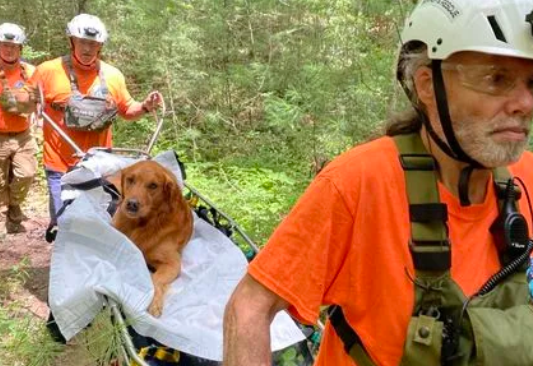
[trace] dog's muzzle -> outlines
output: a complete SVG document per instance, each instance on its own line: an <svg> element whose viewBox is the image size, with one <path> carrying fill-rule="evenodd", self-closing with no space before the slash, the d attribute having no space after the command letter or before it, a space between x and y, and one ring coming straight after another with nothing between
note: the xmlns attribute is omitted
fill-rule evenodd
<svg viewBox="0 0 533 366"><path fill-rule="evenodd" d="M131 213L137 213L139 210L140 205L138 200L136 199L128 199L126 203L126 210Z"/></svg>

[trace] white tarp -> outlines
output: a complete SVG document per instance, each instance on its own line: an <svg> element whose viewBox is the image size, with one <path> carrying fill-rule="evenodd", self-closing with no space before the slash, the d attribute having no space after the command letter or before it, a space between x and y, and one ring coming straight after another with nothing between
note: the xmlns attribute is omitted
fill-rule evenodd
<svg viewBox="0 0 533 366"><path fill-rule="evenodd" d="M64 337L70 339L89 324L105 305L104 295L120 303L129 321L138 333L151 337L168 346L199 357L218 361L222 360L222 323L224 307L233 290L246 271L247 261L241 251L222 233L195 215L194 235L183 251L182 274L172 285L167 295L162 316L156 319L146 312L153 295L153 288L150 276L141 252L130 240L111 226L111 218L105 209L110 197L99 187L89 191L77 192L75 201L66 209L59 221L59 232L53 247L49 294L50 308ZM116 170L134 162L117 160L109 154L98 152L95 160L82 163L82 167L66 175L62 181L72 183L98 178L101 172L106 175L114 171L102 162L109 161ZM279 312L271 327L272 350L279 350L304 339L301 331L285 312ZM176 173L181 179L173 154L161 154L158 160Z"/></svg>

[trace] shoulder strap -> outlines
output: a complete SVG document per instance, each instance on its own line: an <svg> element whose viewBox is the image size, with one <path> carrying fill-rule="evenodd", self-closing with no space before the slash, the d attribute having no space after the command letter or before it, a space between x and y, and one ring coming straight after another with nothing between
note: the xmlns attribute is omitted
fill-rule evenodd
<svg viewBox="0 0 533 366"><path fill-rule="evenodd" d="M26 82L29 78L28 71L27 73L26 63L22 61L19 62L20 68L20 75L23 81ZM7 80L5 76L5 73L1 73L2 76L1 77L2 79ZM3 71L3 70L0 66L0 70Z"/></svg>
<svg viewBox="0 0 533 366"><path fill-rule="evenodd" d="M77 79L73 71L72 65L71 61L70 56L66 55L62 57L62 61L65 65L67 70L71 86L71 90L74 92L79 92L78 86Z"/></svg>
<svg viewBox="0 0 533 366"><path fill-rule="evenodd" d="M439 276L451 268L451 251L448 237L447 220L448 216L446 205L440 202L437 182L436 167L436 161L426 150L418 134L395 135L394 139L399 151L399 159L405 175L411 225L411 239L409 245L416 272L424 272L425 276ZM340 306L335 305L328 308L328 318L335 331L342 341L346 351L359 366L376 366L365 349L361 339L348 323ZM511 174L507 168L495 168L493 172L493 179L496 186L500 208L503 203L503 194Z"/></svg>
<svg viewBox="0 0 533 366"><path fill-rule="evenodd" d="M70 56L67 55L62 57L62 59L65 64L68 71L72 91L76 91L79 92L78 84L77 79L73 70L71 61ZM103 71L100 66L100 62L97 63L98 75L102 91L104 97L108 95L108 90Z"/></svg>
<svg viewBox="0 0 533 366"><path fill-rule="evenodd" d="M22 79L25 83L29 78L27 66L25 62L22 61L20 62L21 74Z"/></svg>
<svg viewBox="0 0 533 366"><path fill-rule="evenodd" d="M409 246L416 271L423 271L432 276L440 276L443 272L448 271L451 265L451 253L448 239L447 220L448 216L446 206L440 202L437 182L436 163L434 159L426 150L418 134L396 135L394 139L399 151L399 159L405 175L411 226L411 237ZM333 327L345 346L345 350L356 363L361 366L375 366L358 335L348 323L340 306L332 306L328 311L328 316Z"/></svg>
<svg viewBox="0 0 533 366"><path fill-rule="evenodd" d="M348 323L344 315L341 307L336 305L330 307L327 312L329 320L335 331L344 344L344 348L347 354L355 361L358 366L377 366L372 360L365 348L361 340L357 334Z"/></svg>
<svg viewBox="0 0 533 366"><path fill-rule="evenodd" d="M428 154L418 134L396 135L394 139L400 153L400 162L405 174L406 185L409 205L409 212L411 224L411 240L409 244L414 264L416 270L432 272L439 275L451 267L451 251L449 243L447 223L448 215L446 205L440 202L436 171L436 163L432 155Z"/></svg>
<svg viewBox="0 0 533 366"><path fill-rule="evenodd" d="M100 84L103 96L106 97L109 92L109 90L108 90L105 78L104 73L100 64L100 61L98 61L98 68Z"/></svg>

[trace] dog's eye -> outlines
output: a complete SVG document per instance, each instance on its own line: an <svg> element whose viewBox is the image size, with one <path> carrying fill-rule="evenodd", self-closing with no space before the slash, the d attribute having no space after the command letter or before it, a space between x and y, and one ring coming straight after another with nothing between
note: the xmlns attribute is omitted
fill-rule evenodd
<svg viewBox="0 0 533 366"><path fill-rule="evenodd" d="M134 178L132 177L127 177L126 182L129 186L130 185L134 183Z"/></svg>
<svg viewBox="0 0 533 366"><path fill-rule="evenodd" d="M148 186L149 189L154 190L158 188L158 185L155 183L150 183Z"/></svg>

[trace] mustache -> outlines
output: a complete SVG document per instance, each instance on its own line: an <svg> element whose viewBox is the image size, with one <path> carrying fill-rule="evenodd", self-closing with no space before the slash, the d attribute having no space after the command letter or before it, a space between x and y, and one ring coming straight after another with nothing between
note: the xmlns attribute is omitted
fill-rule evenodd
<svg viewBox="0 0 533 366"><path fill-rule="evenodd" d="M529 135L531 124L531 120L526 117L508 117L504 118L500 117L492 121L491 128L489 129L493 132L496 132L504 130L514 130L523 132Z"/></svg>

